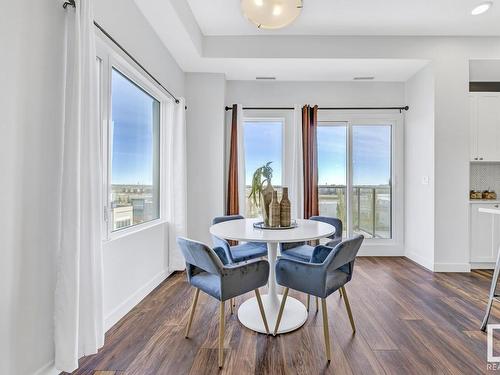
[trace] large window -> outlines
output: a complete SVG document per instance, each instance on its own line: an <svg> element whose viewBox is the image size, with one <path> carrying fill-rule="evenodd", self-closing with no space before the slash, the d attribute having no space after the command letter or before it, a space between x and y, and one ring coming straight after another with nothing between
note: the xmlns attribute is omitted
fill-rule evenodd
<svg viewBox="0 0 500 375"><path fill-rule="evenodd" d="M248 198L252 181L252 177L255 170L268 162L272 162L273 173L272 180L273 187L281 187L282 183L282 178L283 136L283 120L271 119L269 120L259 119L257 120L246 120L244 123L244 143L246 199L246 210L245 212L247 217L255 217L259 216L259 210L255 205L252 200ZM281 192L281 188L277 191Z"/></svg>
<svg viewBox="0 0 500 375"><path fill-rule="evenodd" d="M146 92L113 67L111 95L112 107L111 113L112 135L110 142L111 158L111 199L112 231L117 230L150 221L159 218L159 188L160 102Z"/></svg>
<svg viewBox="0 0 500 375"><path fill-rule="evenodd" d="M392 163L393 149L392 145L393 133L393 123L384 123L380 121L370 122L366 120L359 123L355 121L335 122L320 122L317 133L318 143L319 206L321 215L334 216L340 218L344 224L344 235L363 234L365 238L388 239L393 239L393 195L392 176L393 172Z"/></svg>
<svg viewBox="0 0 500 375"><path fill-rule="evenodd" d="M165 159L165 151L162 145L166 144L166 134L163 130L166 123L166 107L168 100L163 92L129 61L115 51L104 42L98 42L98 64L99 69L100 91L100 108L102 124L103 182L103 193L107 198L104 204L104 217L103 226L109 239L137 230L162 218L164 210L162 203L165 199L160 195L162 180L161 165Z"/></svg>

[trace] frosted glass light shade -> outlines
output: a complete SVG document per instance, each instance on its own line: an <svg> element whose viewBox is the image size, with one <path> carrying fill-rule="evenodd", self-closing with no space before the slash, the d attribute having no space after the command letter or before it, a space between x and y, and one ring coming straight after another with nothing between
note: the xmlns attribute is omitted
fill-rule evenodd
<svg viewBox="0 0 500 375"><path fill-rule="evenodd" d="M270 29L276 29L285 27L294 21L300 13L302 8L301 5L302 1L298 0L241 0L241 5L243 13L247 19L248 19L259 28Z"/></svg>

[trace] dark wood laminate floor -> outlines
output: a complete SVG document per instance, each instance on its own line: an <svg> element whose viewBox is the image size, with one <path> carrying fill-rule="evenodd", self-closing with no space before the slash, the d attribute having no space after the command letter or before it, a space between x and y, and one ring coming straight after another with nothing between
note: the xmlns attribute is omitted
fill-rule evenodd
<svg viewBox="0 0 500 375"><path fill-rule="evenodd" d="M312 300L308 321L302 328L294 332L276 337L261 335L247 329L238 322L236 314L230 315L227 305L224 367L220 372L217 366L218 302L201 293L189 340L184 338L184 330L193 293L183 273L176 274L167 279L107 333L105 346L96 355L84 358L75 374L117 375L142 374L285 374L478 374L487 372L486 349L486 335L478 329L484 312L491 276L490 271L477 271L470 273L432 273L404 258L361 257L357 259L353 280L346 286L358 331L353 336L343 303L337 293L328 298L328 308L333 361L328 366L325 360L321 313L316 311ZM500 322L500 308L494 306L491 322ZM290 291L291 295L305 302L305 295ZM238 298L238 303L248 297Z"/></svg>

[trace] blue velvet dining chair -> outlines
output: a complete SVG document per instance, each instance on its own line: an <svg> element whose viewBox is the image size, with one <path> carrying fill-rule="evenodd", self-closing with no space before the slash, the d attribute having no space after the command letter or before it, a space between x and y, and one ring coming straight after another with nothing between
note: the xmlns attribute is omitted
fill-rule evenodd
<svg viewBox="0 0 500 375"><path fill-rule="evenodd" d="M308 262L310 261L314 250L314 246L309 245L305 242L295 242L291 243L286 243L280 244L281 256L289 258L296 259ZM343 226L341 220L337 218L325 216L313 216L309 218L312 220L322 222L329 224L335 227L335 233L327 238L330 240L324 245L328 247L333 248L342 241ZM307 295L307 300L306 305L308 312L310 305L310 295ZM318 311L319 307L318 297L316 300L316 311Z"/></svg>
<svg viewBox="0 0 500 375"><path fill-rule="evenodd" d="M184 238L178 236L177 241L186 262L188 282L196 288L186 329L185 337L188 338L195 311L200 290L220 301L219 312L219 327L218 360L219 369L223 366L224 317L225 307L225 301L248 292L254 290L263 322L267 333L270 334L260 294L258 289L267 283L269 275L269 263L265 260L254 260L240 264L225 264L225 258L220 256L225 254L220 248L212 249L203 243Z"/></svg>
<svg viewBox="0 0 500 375"><path fill-rule="evenodd" d="M228 242L224 239L212 236L214 245L216 247L221 247L226 254L229 263L236 263L252 259L263 257L267 255L267 244L265 243L249 242L233 246L230 246ZM212 224L216 224L232 220L244 219L244 217L240 215L229 215L227 216L215 217Z"/></svg>
<svg viewBox="0 0 500 375"><path fill-rule="evenodd" d="M323 325L327 359L330 363L330 346L326 298L337 290L341 290L353 333L355 333L355 325L346 291L344 286L352 279L355 259L364 238L361 234L351 239L346 240L338 244L335 248L319 245L314 248L310 262L290 258L280 257L276 264L276 277L277 283L285 288L276 323L273 333L275 335L278 330L288 294L289 288L296 290L321 298Z"/></svg>

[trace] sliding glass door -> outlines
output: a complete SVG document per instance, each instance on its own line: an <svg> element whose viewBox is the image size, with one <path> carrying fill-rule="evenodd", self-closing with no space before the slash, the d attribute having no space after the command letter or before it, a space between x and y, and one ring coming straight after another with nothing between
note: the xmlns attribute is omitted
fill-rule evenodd
<svg viewBox="0 0 500 375"><path fill-rule="evenodd" d="M317 135L318 149L319 205L320 215L332 216L340 218L344 225L344 236L351 236L359 233L370 239L393 239L393 233L393 127L394 123L377 120L372 122L368 120L358 121L343 121L319 122Z"/></svg>
<svg viewBox="0 0 500 375"><path fill-rule="evenodd" d="M319 210L321 215L340 218L343 223L347 223L347 136L348 127L346 122L333 122L318 127L317 132L318 160L318 180ZM343 236L347 237L347 224L342 227L344 231Z"/></svg>
<svg viewBox="0 0 500 375"><path fill-rule="evenodd" d="M361 234L368 238L377 238L388 239L392 238L391 211L392 192L391 181L391 125L352 125L351 130L351 138L352 150L351 154L352 164L352 186L351 191L352 233Z"/></svg>

